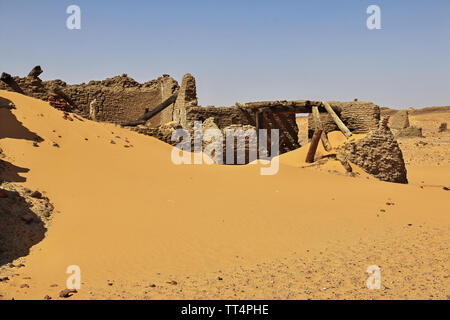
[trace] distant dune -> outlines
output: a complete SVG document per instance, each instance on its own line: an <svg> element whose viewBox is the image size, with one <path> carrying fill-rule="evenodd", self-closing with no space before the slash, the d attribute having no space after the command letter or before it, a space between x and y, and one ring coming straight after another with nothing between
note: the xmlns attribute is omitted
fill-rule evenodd
<svg viewBox="0 0 450 320"><path fill-rule="evenodd" d="M410 115L415 115L431 113L446 113L450 112L450 106L435 106L431 107L415 108L408 109L410 113ZM380 107L382 114L389 115L391 115L398 111L398 109L396 109L385 107Z"/></svg>

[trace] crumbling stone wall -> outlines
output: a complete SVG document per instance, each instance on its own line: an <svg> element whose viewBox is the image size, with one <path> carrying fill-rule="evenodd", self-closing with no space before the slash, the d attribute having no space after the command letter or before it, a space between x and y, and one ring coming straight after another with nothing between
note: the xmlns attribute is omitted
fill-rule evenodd
<svg viewBox="0 0 450 320"><path fill-rule="evenodd" d="M373 130L377 129L380 119L380 107L370 102L354 101L352 102L328 102L333 107L338 107L341 111L336 112L337 114L350 131L354 133L367 133ZM320 118L325 132L329 132L339 130L339 129L331 117L328 113L320 113ZM308 117L308 137L311 138L315 129L315 124L311 113Z"/></svg>
<svg viewBox="0 0 450 320"><path fill-rule="evenodd" d="M183 76L182 84L176 101L174 105L173 112L173 121L180 123L183 127L187 127L186 112L190 107L199 105L197 99L195 79L192 75L188 73Z"/></svg>
<svg viewBox="0 0 450 320"><path fill-rule="evenodd" d="M399 110L394 112L390 118L388 125L396 138L404 138L423 137L422 128L414 126L410 126L409 117L409 110Z"/></svg>
<svg viewBox="0 0 450 320"><path fill-rule="evenodd" d="M211 117L220 130L233 126L249 126L256 127L256 111L249 108L235 106L229 107L218 107L212 106L202 107L198 105L196 90L195 79L191 74L186 74L183 78L178 97L173 108L173 120L188 130L193 130L195 121L200 121L204 122ZM296 122L295 114L280 114L268 111L262 113L262 128L267 129L279 129L280 139L280 153L290 151L300 147L298 140L298 128ZM268 134L270 137L270 130Z"/></svg>
<svg viewBox="0 0 450 320"><path fill-rule="evenodd" d="M365 138L356 141L351 139L337 150L338 159L345 161L349 161L361 167L368 173L383 181L401 183L408 183L407 176L407 172L402 152L399 146L387 124L389 117L384 117L380 123L378 129L369 133Z"/></svg>
<svg viewBox="0 0 450 320"><path fill-rule="evenodd" d="M233 125L248 126L256 127L256 112L251 109L236 107L214 107L211 106L207 107L191 107L186 109L186 123L187 127L192 128L194 124L194 121L204 121L209 118L213 118L216 125L222 130ZM294 150L300 147L298 140L298 128L296 122L295 114L280 114L268 111L262 113L262 123L261 125L263 129L268 129L268 134L270 137L270 129L278 129L280 138L280 153L282 153Z"/></svg>
<svg viewBox="0 0 450 320"><path fill-rule="evenodd" d="M164 74L163 77L158 79L160 82L159 86L161 94L159 99L157 103L148 106L150 110L157 105L170 97L175 91L179 89L178 82L169 76ZM167 108L155 116L147 122L147 126L154 128L173 120L173 111L174 105L172 105Z"/></svg>
<svg viewBox="0 0 450 320"><path fill-rule="evenodd" d="M400 110L396 112L390 117L389 126L392 129L399 130L407 128L410 126L409 119L408 110Z"/></svg>
<svg viewBox="0 0 450 320"><path fill-rule="evenodd" d="M147 109L151 109L160 103L175 92L178 88L178 83L168 75L164 75L158 79L146 82L142 84L124 74L124 75L106 79L102 81L91 81L87 84L83 83L82 84L70 85L60 80L43 81L36 76L28 76L23 78L17 77L12 77L26 95L43 100L48 101L51 93L58 92L66 97L74 112L84 117L88 118L92 117L92 108L90 108L91 103L95 100L95 120L118 123L133 120L141 116ZM160 124L171 120L173 115L166 113L161 113L153 119L154 124ZM13 89L3 82L0 82L0 89L13 91Z"/></svg>

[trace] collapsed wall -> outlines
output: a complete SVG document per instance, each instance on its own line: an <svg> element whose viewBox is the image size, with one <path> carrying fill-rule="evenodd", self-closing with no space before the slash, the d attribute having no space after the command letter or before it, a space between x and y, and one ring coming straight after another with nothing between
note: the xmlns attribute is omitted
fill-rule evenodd
<svg viewBox="0 0 450 320"><path fill-rule="evenodd" d="M383 181L401 183L408 183L407 177L407 173L402 152L399 146L387 124L390 117L386 117L381 120L377 129L371 132L365 137L359 140L350 140L342 146L338 148L337 152L338 158L345 161L349 161L361 167L368 173Z"/></svg>
<svg viewBox="0 0 450 320"><path fill-rule="evenodd" d="M380 118L380 107L370 102L354 101L352 102L329 102L330 106L335 107L340 111L336 111L338 116L351 132L359 134L360 133L367 133L373 130L377 129ZM336 124L328 113L320 113L320 119L323 126L323 130L327 133L333 131L339 130ZM313 135L316 127L312 113L308 117L308 136L310 139Z"/></svg>
<svg viewBox="0 0 450 320"><path fill-rule="evenodd" d="M58 97L67 102L76 113L94 120L121 123L141 118L147 111L155 109L142 123L131 129L157 138L173 145L178 143L171 139L174 130L182 128L190 132L192 147L194 143L194 131L195 123L200 120L206 128L218 129L225 138L228 129L240 131L235 138L238 144L242 143L245 150L245 163L250 162L249 151L254 138L247 135L246 130L266 129L270 141L270 130L279 129L279 154L300 148L295 112L311 112L311 106L320 106L320 102L302 101L270 101L239 104L230 107L198 106L195 79L191 74L185 74L180 88L171 76L165 75L155 80L140 84L125 74L100 81L91 81L87 84L69 85L60 80L43 81L38 77L43 70L36 66L27 77L21 78L2 74L0 88L19 92L40 99L54 101ZM364 139L357 141L350 141L340 148L339 157L357 164L369 173L384 181L407 183L405 167L401 151L392 133L387 126L387 120L379 125L380 108L372 103L356 101L352 102L329 102L345 125L354 133L369 133ZM325 132L340 130L328 113L323 112L319 114ZM407 113L399 113L393 123L403 130L410 128ZM311 137L316 127L311 114L308 119L308 130ZM226 139L221 149L225 152ZM235 161L237 155L235 151L234 155ZM224 159L228 164L230 159ZM203 150L209 145L205 144Z"/></svg>
<svg viewBox="0 0 450 320"><path fill-rule="evenodd" d="M208 120L209 124L212 124L224 133L228 129L240 129L245 130L249 128L256 128L256 109L239 106L222 107L208 106L206 107L198 106L195 79L191 74L186 74L183 78L182 83L177 92L176 101L159 113L163 116L156 118L152 118L146 121L145 125L131 126L132 130L145 134L154 136L170 144L176 144L171 139L171 132L176 128L182 128L189 131L193 142L195 122L199 122L203 123ZM270 129L278 129L280 138L280 153L294 150L300 147L298 140L298 128L296 122L295 113L288 114L272 112L268 109L261 113L260 128L267 129L270 137Z"/></svg>
<svg viewBox="0 0 450 320"><path fill-rule="evenodd" d="M390 118L388 125L394 134L395 138L406 138L419 137L423 137L422 128L417 127L415 126L411 126L409 120L409 110L399 110L394 112Z"/></svg>
<svg viewBox="0 0 450 320"><path fill-rule="evenodd" d="M68 102L74 112L84 117L99 121L119 123L135 119L164 100L178 89L178 82L166 74L159 78L140 84L125 74L100 81L92 81L80 84L70 85L61 80L42 81L39 77L40 72L35 72L36 66L29 75L23 78L10 76L4 73L0 82L0 89L5 90L22 92L24 94L42 100L48 101L52 95L59 96ZM166 112L158 115L153 119L153 123L161 123L172 118Z"/></svg>
<svg viewBox="0 0 450 320"><path fill-rule="evenodd" d="M408 111L409 110L400 110L396 112L391 116L388 124L391 129L399 130L407 128L410 126Z"/></svg>

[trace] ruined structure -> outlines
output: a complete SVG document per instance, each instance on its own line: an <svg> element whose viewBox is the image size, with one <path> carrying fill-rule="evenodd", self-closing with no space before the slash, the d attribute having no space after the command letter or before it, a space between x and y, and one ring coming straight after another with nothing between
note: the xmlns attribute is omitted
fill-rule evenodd
<svg viewBox="0 0 450 320"><path fill-rule="evenodd" d="M368 133L369 131L377 129L380 118L380 108L376 105L370 102L355 101L351 102L329 102L329 104L337 109L337 114L340 118L353 133ZM322 124L324 132L328 133L339 129L336 124L328 113L320 113L320 120ZM314 132L316 124L311 113L308 117L308 137L311 138Z"/></svg>
<svg viewBox="0 0 450 320"><path fill-rule="evenodd" d="M408 114L408 110L400 110L396 112L390 117L389 126L391 129L400 130L407 128L410 126L409 118Z"/></svg>
<svg viewBox="0 0 450 320"><path fill-rule="evenodd" d="M407 173L401 149L394 137L387 124L389 117L385 117L380 121L379 126L376 130L371 132L365 137L356 141L350 141L346 143L337 150L338 159L349 161L361 167L368 173L383 181L402 183L408 183L407 178Z"/></svg>
<svg viewBox="0 0 450 320"><path fill-rule="evenodd" d="M409 116L409 110L399 110L394 112L390 118L388 125L393 132L395 137L400 138L423 137L422 128L410 125Z"/></svg>
<svg viewBox="0 0 450 320"><path fill-rule="evenodd" d="M355 163L371 174L384 181L407 183L406 170L401 151L391 131L387 126L387 120L380 123L380 108L373 103L357 101L347 102L327 102L303 100L293 101L269 101L238 103L231 107L198 106L195 79L191 74L184 75L181 86L169 75L141 84L124 74L101 81L91 81L87 84L69 85L60 80L46 81L39 79L42 70L38 65L24 78L12 77L4 72L1 77L0 89L16 91L39 99L46 100L56 107L70 107L73 112L96 121L104 121L117 123L143 134L150 135L173 145L179 142L171 140L173 131L181 128L191 133L192 145L195 139L194 131L195 124L199 122L204 126L203 131L207 129L215 129L227 138L227 129L239 129L240 133L232 139L245 148L245 159L242 163L252 161L249 150L260 145L258 136L250 136L246 132L250 131L257 132L266 128L269 138L266 144L270 145L270 132L274 129L279 129L279 154L300 148L296 118L296 113L308 113L308 135L313 138L306 162L314 162L314 156L320 139L326 150L332 149L327 137L329 131L341 130L348 139L354 133L369 133L364 139L357 141L350 141L338 151L338 159L349 167L348 161ZM227 156L225 163L230 163L229 157L234 157L236 164L237 156L236 152ZM402 127L406 124L402 119L392 121ZM203 149L194 151L204 151L214 140L203 145ZM221 149L226 152L224 144ZM267 153L263 156L273 156Z"/></svg>
<svg viewBox="0 0 450 320"><path fill-rule="evenodd" d="M15 91L41 100L50 101L52 96L57 99L62 98L71 106L72 111L86 118L94 118L98 121L120 123L138 118L149 108L156 106L178 89L178 83L167 74L157 79L141 84L126 76L118 76L100 81L91 81L85 84L70 85L61 80L42 81L38 76L42 71L38 65L25 78L13 77L3 72L0 84L0 90ZM169 120L162 114L155 117L152 123L156 126Z"/></svg>

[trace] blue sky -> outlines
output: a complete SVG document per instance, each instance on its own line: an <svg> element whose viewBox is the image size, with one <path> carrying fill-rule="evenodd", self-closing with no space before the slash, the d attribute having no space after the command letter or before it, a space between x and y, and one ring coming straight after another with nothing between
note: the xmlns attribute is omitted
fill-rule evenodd
<svg viewBox="0 0 450 320"><path fill-rule="evenodd" d="M15 75L26 75L33 66L39 64L44 69L43 80L59 78L69 83L87 82L125 73L141 82L154 79L163 74L169 74L180 81L184 73L190 72L196 77L199 102L203 105L231 105L236 102L282 99L300 99L349 101L355 98L374 102L381 106L406 108L412 106L450 105L450 0L391 0L367 1L363 0L257 1L175 1L131 1L0 0L0 70ZM367 7L373 3L381 7L382 30L368 30L366 26ZM71 3L81 7L81 30L66 29L66 9Z"/></svg>

